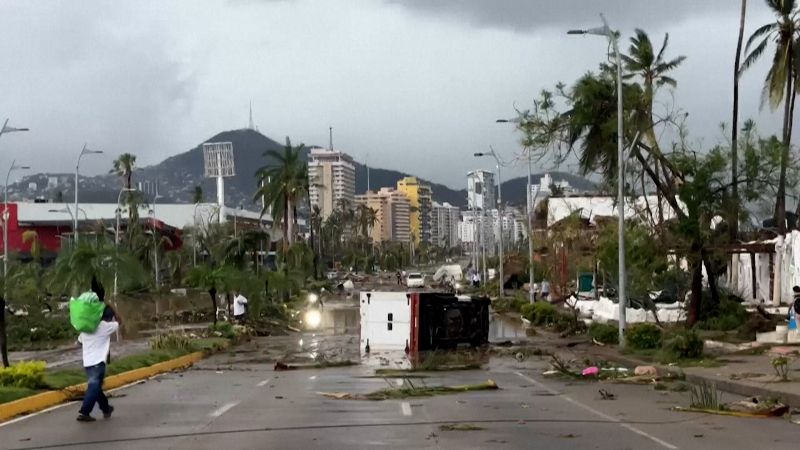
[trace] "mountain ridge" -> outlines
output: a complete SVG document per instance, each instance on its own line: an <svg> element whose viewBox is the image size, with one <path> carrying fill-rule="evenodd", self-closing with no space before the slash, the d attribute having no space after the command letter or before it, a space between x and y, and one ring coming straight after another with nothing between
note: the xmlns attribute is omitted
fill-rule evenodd
<svg viewBox="0 0 800 450"><path fill-rule="evenodd" d="M167 158L159 163L144 167L133 174L133 185L141 183L146 201L151 202L155 196L157 184L160 203L187 203L191 201L191 192L196 185L202 186L207 201L216 199L216 180L204 178L203 144L210 142L232 142L234 150L235 177L225 180L225 203L232 206L240 205L246 209L258 209L258 205L252 202L252 194L256 189L255 171L270 162L263 154L269 150L281 150L284 145L254 130L240 129L218 133L187 151ZM25 176L18 182L9 185L9 198L19 200L31 200L36 197L55 198L60 190L62 201L74 199L74 174L62 173L39 173ZM109 174L81 177L80 202L116 202L121 184L118 178ZM466 189L453 189L443 184L417 177L423 183L431 186L434 201L465 208L467 201ZM414 175L395 170L369 166L370 189L375 190L385 187L395 188L399 179ZM525 188L528 177L519 177L503 181L502 187L504 201L516 204L525 203ZM596 190L595 184L583 178L565 172L547 172L555 181L566 180L578 191ZM356 176L356 194L363 194L367 188L367 166L354 160ZM533 178L535 184L543 174L535 174ZM35 183L36 189L30 189L31 183Z"/></svg>

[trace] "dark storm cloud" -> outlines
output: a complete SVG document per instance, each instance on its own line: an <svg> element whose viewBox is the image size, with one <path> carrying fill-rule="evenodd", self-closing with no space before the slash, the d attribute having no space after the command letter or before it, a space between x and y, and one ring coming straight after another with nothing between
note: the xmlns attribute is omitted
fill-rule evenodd
<svg viewBox="0 0 800 450"><path fill-rule="evenodd" d="M510 29L520 31L536 31L537 29L583 27L599 24L599 13L604 13L614 28L655 27L666 26L686 20L706 16L713 20L714 16L738 14L740 3L734 0L680 0L666 1L644 0L439 0L384 0L391 4L400 5L422 14L460 20L479 27Z"/></svg>

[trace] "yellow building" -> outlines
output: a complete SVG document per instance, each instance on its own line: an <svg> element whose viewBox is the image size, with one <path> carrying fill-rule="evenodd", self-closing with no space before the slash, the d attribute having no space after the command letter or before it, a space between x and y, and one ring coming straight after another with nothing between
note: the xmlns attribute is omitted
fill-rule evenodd
<svg viewBox="0 0 800 450"><path fill-rule="evenodd" d="M431 222L432 200L432 191L430 186L421 184L416 177L407 177L397 182L397 190L404 193L410 202L411 212L410 223L411 221L411 232L414 237L415 243L431 243Z"/></svg>

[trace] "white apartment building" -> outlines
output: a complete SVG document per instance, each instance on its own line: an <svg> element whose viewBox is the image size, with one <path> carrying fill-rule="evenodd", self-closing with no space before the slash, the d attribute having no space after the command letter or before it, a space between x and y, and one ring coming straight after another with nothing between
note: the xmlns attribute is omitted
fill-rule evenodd
<svg viewBox="0 0 800 450"><path fill-rule="evenodd" d="M455 247L459 245L459 228L460 212L458 208L448 203L440 204L434 201L431 213L431 242L435 245L443 247Z"/></svg>
<svg viewBox="0 0 800 450"><path fill-rule="evenodd" d="M528 204L530 204L532 196L534 196L534 206L538 205L538 203L552 195L552 188L555 187L561 190L564 196L577 194L577 190L570 185L568 181L564 180L555 181L549 174L544 174L540 179L538 184L531 184L528 194Z"/></svg>
<svg viewBox="0 0 800 450"><path fill-rule="evenodd" d="M494 181L494 173L489 171L482 170L472 171L467 173L467 201L469 209L475 208L488 210L496 208L495 199L496 201L496 189Z"/></svg>
<svg viewBox="0 0 800 450"><path fill-rule="evenodd" d="M481 222L483 225L483 240L487 255L493 255L495 247L494 219L489 212L481 218L480 212L477 216L473 216L472 211L468 210L461 213L461 220L458 226L458 235L463 249L467 251L471 251L477 242L480 247L481 241Z"/></svg>
<svg viewBox="0 0 800 450"><path fill-rule="evenodd" d="M309 194L311 204L319 207L323 218L327 218L339 205L342 199L346 200L351 207L355 204L355 168L352 157L345 153L323 148L311 148L309 158L309 177L310 185Z"/></svg>

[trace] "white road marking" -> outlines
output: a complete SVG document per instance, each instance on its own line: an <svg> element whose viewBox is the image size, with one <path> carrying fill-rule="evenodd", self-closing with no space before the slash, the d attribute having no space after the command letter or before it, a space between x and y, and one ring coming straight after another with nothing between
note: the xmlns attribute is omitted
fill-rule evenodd
<svg viewBox="0 0 800 450"><path fill-rule="evenodd" d="M226 404L220 408L214 411L209 415L212 417L219 417L221 416L237 405L238 405L239 401L235 402L234 402Z"/></svg>
<svg viewBox="0 0 800 450"><path fill-rule="evenodd" d="M617 423L622 427L634 433L644 437L660 445L665 448L672 450L677 450L677 447L627 423L623 423L618 419L596 410L590 407L552 389L548 386L538 381L519 372L515 372L515 374L545 390L551 394L557 396L578 407L606 420Z"/></svg>
<svg viewBox="0 0 800 450"><path fill-rule="evenodd" d="M71 401L65 403L59 404L42 410L37 412L22 416L0 423L0 428L43 414L69 406L78 403L77 401ZM109 390L103 392L109 393L128 388L145 382L145 380L140 380L135 382ZM152 377L148 379L155 378Z"/></svg>
<svg viewBox="0 0 800 450"><path fill-rule="evenodd" d="M407 402L402 402L401 405L401 409L404 416L412 416L412 410L410 404Z"/></svg>
<svg viewBox="0 0 800 450"><path fill-rule="evenodd" d="M267 379L262 381L257 384L257 387L262 387L269 383L272 380Z"/></svg>

